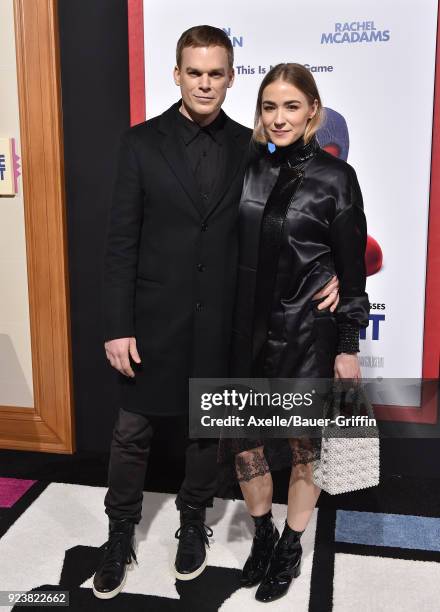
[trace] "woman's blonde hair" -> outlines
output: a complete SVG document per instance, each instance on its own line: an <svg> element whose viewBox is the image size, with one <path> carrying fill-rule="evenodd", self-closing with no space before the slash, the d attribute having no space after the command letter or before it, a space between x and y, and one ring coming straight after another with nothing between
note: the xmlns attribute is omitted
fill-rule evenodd
<svg viewBox="0 0 440 612"><path fill-rule="evenodd" d="M319 92L314 78L310 71L302 65L297 63L280 63L275 66L266 74L261 83L258 93L255 115L253 135L253 139L258 142L264 144L268 142L263 126L261 118L262 110L262 100L264 89L270 84L280 79L292 85L301 91L305 96L311 106L317 99L317 110L314 116L308 120L304 135L304 142L308 143L319 127L323 116L323 108Z"/></svg>

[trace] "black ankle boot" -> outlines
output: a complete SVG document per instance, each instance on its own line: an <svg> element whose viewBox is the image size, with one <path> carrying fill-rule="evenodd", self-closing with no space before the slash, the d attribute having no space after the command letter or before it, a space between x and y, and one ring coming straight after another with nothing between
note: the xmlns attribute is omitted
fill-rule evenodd
<svg viewBox="0 0 440 612"><path fill-rule="evenodd" d="M180 527L176 532L175 536L179 541L175 562L175 575L180 580L192 580L201 574L206 566L207 561L206 554L206 544L209 548L209 542L208 535L211 537L213 533L211 529L205 525L205 518L206 512L205 508L193 508L183 504L180 511Z"/></svg>
<svg viewBox="0 0 440 612"><path fill-rule="evenodd" d="M267 570L272 553L279 538L279 533L273 521L271 510L264 515L259 517L252 517L255 524L255 533L250 554L245 563L240 580L241 585L249 587L256 585L262 580Z"/></svg>
<svg viewBox="0 0 440 612"><path fill-rule="evenodd" d="M101 599L109 599L115 597L123 588L125 581L127 566L131 564L133 559L137 562L136 555L134 549L134 531L135 523L126 519L122 520L115 520L109 519L109 538L104 547L103 555L93 579L93 592L95 596Z"/></svg>
<svg viewBox="0 0 440 612"><path fill-rule="evenodd" d="M275 548L271 558L267 572L265 576L257 590L255 597L258 601L265 602L269 602L279 598L286 594L293 579L299 576L302 552L300 540L303 531L299 532L292 530L288 525L286 520L283 532Z"/></svg>

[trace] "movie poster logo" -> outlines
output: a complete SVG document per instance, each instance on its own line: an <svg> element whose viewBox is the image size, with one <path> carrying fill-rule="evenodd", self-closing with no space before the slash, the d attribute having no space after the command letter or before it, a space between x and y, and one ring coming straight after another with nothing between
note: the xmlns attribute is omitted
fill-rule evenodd
<svg viewBox="0 0 440 612"><path fill-rule="evenodd" d="M334 25L334 31L321 33L321 44L345 44L368 43L373 43L388 42L390 39L390 29L381 29L376 26L374 21L353 21L351 22L336 22Z"/></svg>

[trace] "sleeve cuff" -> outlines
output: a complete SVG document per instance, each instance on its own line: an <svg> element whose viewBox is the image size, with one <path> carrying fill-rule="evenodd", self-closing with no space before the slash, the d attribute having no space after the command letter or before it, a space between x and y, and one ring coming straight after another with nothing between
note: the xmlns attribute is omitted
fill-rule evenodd
<svg viewBox="0 0 440 612"><path fill-rule="evenodd" d="M355 325L348 323L338 323L338 341L337 354L344 352L345 353L356 353L360 351L359 344L359 327Z"/></svg>

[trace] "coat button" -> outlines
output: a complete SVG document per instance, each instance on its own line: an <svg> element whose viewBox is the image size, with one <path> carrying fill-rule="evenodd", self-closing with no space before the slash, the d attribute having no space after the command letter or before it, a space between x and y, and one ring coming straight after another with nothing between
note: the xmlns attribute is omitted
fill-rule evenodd
<svg viewBox="0 0 440 612"><path fill-rule="evenodd" d="M197 269L200 273L201 272L205 271L205 265L201 263L197 264Z"/></svg>
<svg viewBox="0 0 440 612"><path fill-rule="evenodd" d="M207 231L208 226L206 222L202 223L201 227L201 231L203 232Z"/></svg>
<svg viewBox="0 0 440 612"><path fill-rule="evenodd" d="M201 302L197 302L196 305L196 311L198 311L198 312L202 310L202 304Z"/></svg>

